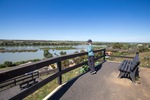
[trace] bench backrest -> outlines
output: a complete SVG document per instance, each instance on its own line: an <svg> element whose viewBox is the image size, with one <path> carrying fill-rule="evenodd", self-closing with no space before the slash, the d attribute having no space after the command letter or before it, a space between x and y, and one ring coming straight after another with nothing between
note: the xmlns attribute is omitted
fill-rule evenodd
<svg viewBox="0 0 150 100"><path fill-rule="evenodd" d="M136 54L133 60L132 66L131 69L132 70L137 67L137 66L139 63L139 54Z"/></svg>

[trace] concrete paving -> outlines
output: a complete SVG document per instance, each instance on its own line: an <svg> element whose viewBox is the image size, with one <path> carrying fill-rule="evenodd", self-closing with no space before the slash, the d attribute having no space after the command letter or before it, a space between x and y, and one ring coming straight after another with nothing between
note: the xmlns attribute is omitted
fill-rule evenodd
<svg viewBox="0 0 150 100"><path fill-rule="evenodd" d="M141 83L142 84L132 83L132 81L130 79L126 78L120 78L122 79L117 78L117 77L119 73L118 66L119 68L120 63L108 62L106 62L102 64L104 65L98 67L99 69L97 72L97 74L91 75L89 72L71 81L64 86L62 88L49 98L49 100L150 100L150 86L146 86ZM142 75L141 77L143 77ZM145 85L145 82L144 83Z"/></svg>

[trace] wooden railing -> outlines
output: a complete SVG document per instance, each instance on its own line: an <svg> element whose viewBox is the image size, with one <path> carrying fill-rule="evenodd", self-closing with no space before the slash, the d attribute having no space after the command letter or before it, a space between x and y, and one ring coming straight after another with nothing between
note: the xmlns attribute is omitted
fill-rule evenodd
<svg viewBox="0 0 150 100"><path fill-rule="evenodd" d="M26 73L29 72L40 69L41 68L42 68L51 64L57 63L57 67L58 71L52 75L36 84L32 86L18 94L11 98L9 99L12 100L18 100L22 99L31 94L49 82L51 82L53 80L58 77L58 83L59 85L62 84L62 75L67 72L71 71L77 68L87 64L87 61L82 62L78 64L68 68L62 69L62 64L61 64L63 60L70 59L77 57L83 56L88 54L86 53L88 52L83 52L85 53L80 53L68 55L52 58L45 60L44 60L34 63L26 65L18 66L12 69L10 69L6 71L1 71L0 74L0 80L1 80L0 82L2 82L15 77ZM102 50L95 50L94 53L102 52L101 53L102 55L95 58L95 61L101 58L103 58L103 61L105 61L105 52L106 50L104 49L100 49Z"/></svg>
<svg viewBox="0 0 150 100"><path fill-rule="evenodd" d="M115 58L126 58L133 59L135 57L127 56L122 56L110 55L105 55L107 56Z"/></svg>

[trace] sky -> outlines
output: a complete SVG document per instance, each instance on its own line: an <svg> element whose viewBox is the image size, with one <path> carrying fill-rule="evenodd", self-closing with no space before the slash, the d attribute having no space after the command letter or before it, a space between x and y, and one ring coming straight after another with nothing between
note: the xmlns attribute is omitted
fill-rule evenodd
<svg viewBox="0 0 150 100"><path fill-rule="evenodd" d="M93 41L108 42L150 42L150 0L0 0L0 39L8 39L31 40L61 40L82 41L86 41L91 38Z"/></svg>

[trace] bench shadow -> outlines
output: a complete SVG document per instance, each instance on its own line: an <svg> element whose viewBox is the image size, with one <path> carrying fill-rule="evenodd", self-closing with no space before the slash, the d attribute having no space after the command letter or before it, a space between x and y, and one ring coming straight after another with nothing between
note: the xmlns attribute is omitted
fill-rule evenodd
<svg viewBox="0 0 150 100"><path fill-rule="evenodd" d="M59 100L67 91L76 81L78 78L85 74L89 72L90 71L88 71L84 73L79 75L79 76L76 77L72 79L65 84L53 94L47 99L49 100ZM101 69L104 62L102 62L102 63L95 66L96 71L99 71Z"/></svg>

